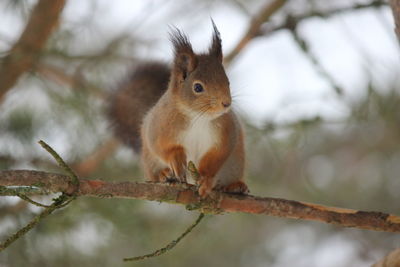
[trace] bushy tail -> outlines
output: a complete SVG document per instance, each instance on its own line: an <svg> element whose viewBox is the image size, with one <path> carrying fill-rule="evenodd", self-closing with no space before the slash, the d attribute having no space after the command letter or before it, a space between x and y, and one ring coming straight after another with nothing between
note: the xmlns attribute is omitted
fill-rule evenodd
<svg viewBox="0 0 400 267"><path fill-rule="evenodd" d="M124 143L131 147L139 153L141 147L140 134L140 128L143 118L146 113L158 100L166 90L169 82L170 70L166 64L155 62L140 64L128 78L117 90L112 93L108 114L116 136Z"/></svg>

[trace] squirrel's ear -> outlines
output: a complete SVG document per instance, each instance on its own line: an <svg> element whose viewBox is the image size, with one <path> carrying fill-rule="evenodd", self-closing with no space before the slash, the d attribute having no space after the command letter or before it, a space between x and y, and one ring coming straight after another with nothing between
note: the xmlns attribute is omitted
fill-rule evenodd
<svg viewBox="0 0 400 267"><path fill-rule="evenodd" d="M223 57L222 50L222 42L219 31L218 30L213 20L211 19L214 31L212 39L212 43L209 49L209 54L214 56L217 57L220 62L222 62Z"/></svg>
<svg viewBox="0 0 400 267"><path fill-rule="evenodd" d="M174 65L173 67L176 73L182 77L179 77L183 80L196 68L197 64L197 59L192 49L192 47L186 35L178 29L176 27L170 34L170 39L174 47Z"/></svg>

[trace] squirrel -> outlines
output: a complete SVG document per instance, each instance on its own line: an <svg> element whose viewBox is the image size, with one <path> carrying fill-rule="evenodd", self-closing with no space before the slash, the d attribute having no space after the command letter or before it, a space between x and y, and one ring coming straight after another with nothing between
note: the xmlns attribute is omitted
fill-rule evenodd
<svg viewBox="0 0 400 267"><path fill-rule="evenodd" d="M213 30L212 42L207 53L197 54L193 52L192 46L187 36L177 28L173 28L170 33L170 37L174 50L174 58L171 67L163 63L157 62L149 62L140 64L126 82L121 85L112 96L110 103L109 115L114 125L116 136L137 151L141 150L141 162L147 180L153 182L167 182L174 181L186 183L187 162L192 161L198 169L200 177L198 193L203 198L209 195L214 188L225 192L242 193L248 193L247 185L243 181L245 162L244 133L240 122L231 107L232 100L229 81L223 66L222 41L216 26L212 20Z"/></svg>

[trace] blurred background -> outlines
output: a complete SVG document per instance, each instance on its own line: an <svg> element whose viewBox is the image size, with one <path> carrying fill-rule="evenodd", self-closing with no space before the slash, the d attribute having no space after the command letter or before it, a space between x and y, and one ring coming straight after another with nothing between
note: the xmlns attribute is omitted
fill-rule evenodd
<svg viewBox="0 0 400 267"><path fill-rule="evenodd" d="M253 195L277 197L363 210L400 214L400 50L394 33L391 9L385 1L338 0L334 1L300 0L278 1L268 0L180 1L68 0L58 26L49 39L33 69L23 74L18 81L0 100L0 170L15 169L29 169L61 172L52 159L36 142L41 139L45 140L84 178L96 178L111 181L143 181L136 154L113 138L112 130L106 117L107 99L135 64L143 60L171 60L172 50L168 38L169 26L173 25L188 33L195 51L202 52L209 46L212 30L210 16L214 19L221 33L235 107L246 125L247 139L247 182ZM0 266L271 266L275 267L298 266L369 266L400 245L400 235L344 228L319 223L244 214L227 214L220 216L209 216L173 250L163 256L135 263L123 263L121 258L144 254L161 247L178 236L196 217L198 213L185 210L183 206L136 200L81 198L42 221L37 227L0 254ZM2 0L0 4L0 62L19 38L37 1L19 0ZM13 197L1 197L0 202L0 235L1 241L28 222L40 209ZM258 26L247 45L236 49L248 30L249 25ZM268 19L255 20L267 7L282 2ZM40 201L49 203L52 197L36 197Z"/></svg>

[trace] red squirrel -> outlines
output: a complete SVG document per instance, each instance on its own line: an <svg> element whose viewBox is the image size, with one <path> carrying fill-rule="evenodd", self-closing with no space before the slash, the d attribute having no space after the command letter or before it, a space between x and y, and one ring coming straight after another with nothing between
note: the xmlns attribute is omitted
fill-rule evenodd
<svg viewBox="0 0 400 267"><path fill-rule="evenodd" d="M171 67L161 63L153 62L139 65L129 80L120 87L114 94L111 101L110 115L115 125L117 135L129 145L137 149L141 146L141 160L145 175L148 180L154 182L167 182L173 180L186 183L187 164L191 160L198 169L200 176L198 194L204 198L215 188L226 192L247 193L248 189L243 180L245 162L244 135L242 127L236 115L231 107L232 101L229 82L222 63L223 59L221 39L217 28L212 21L214 31L211 45L207 53L198 54L194 53L190 42L185 34L176 28L171 31L170 37L174 50L174 59Z"/></svg>

